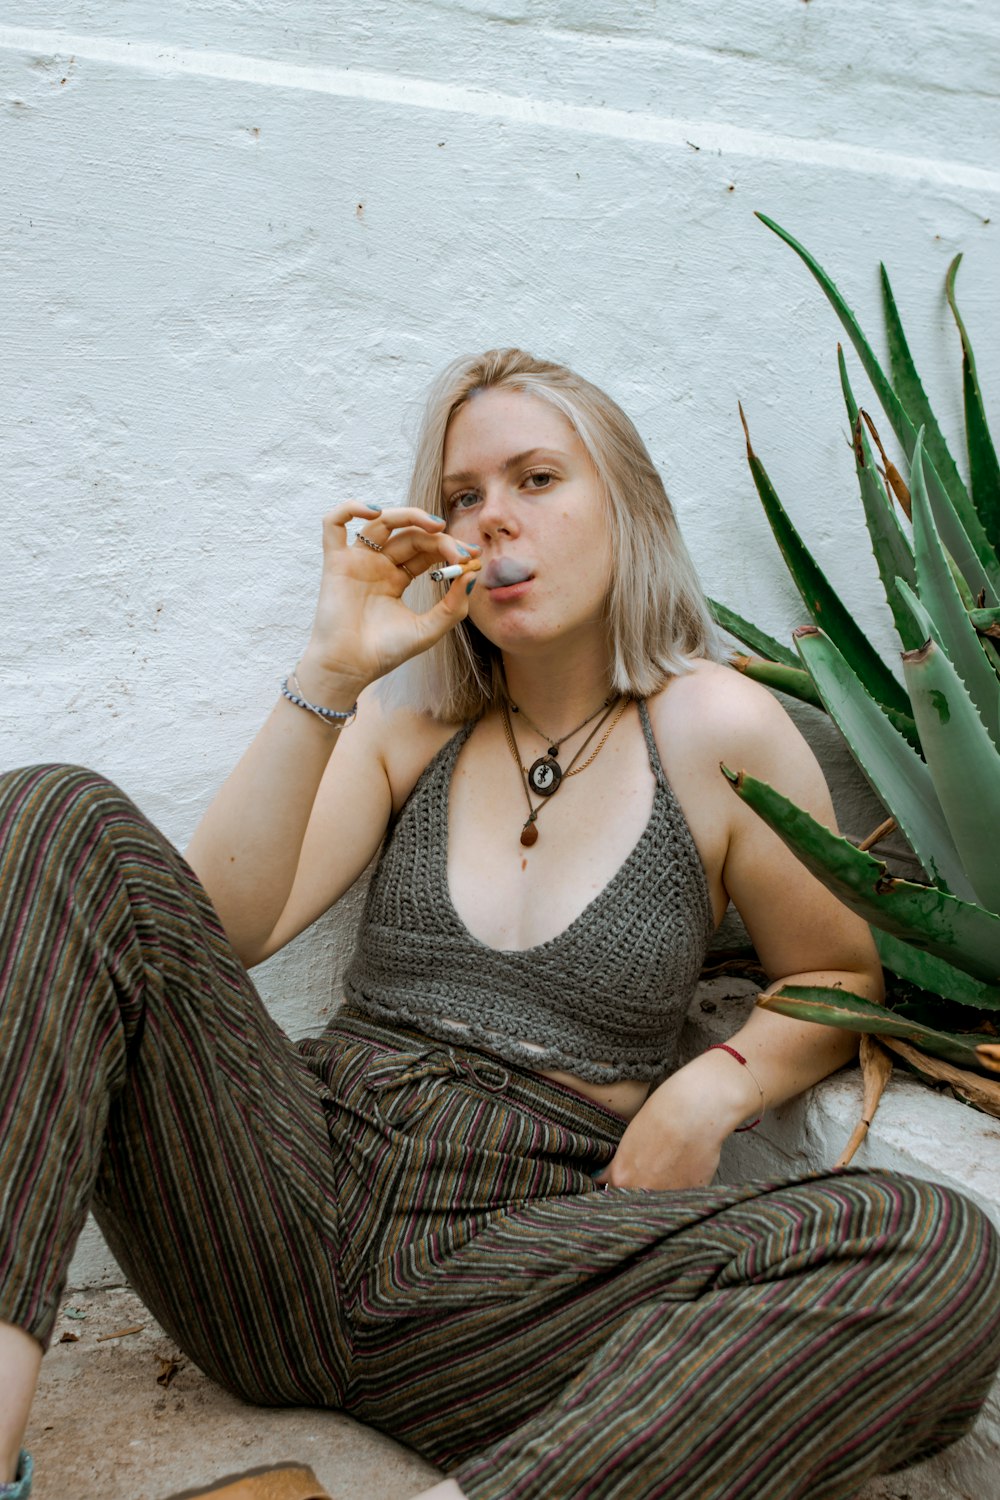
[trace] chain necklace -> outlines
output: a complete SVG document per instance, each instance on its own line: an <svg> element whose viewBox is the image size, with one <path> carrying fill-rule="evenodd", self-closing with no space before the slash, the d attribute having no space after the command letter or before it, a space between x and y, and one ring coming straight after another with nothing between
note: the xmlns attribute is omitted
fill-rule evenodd
<svg viewBox="0 0 1000 1500"><path fill-rule="evenodd" d="M531 730L548 743L547 753L536 758L529 767L521 765L522 772L528 779L531 789L540 796L547 797L554 794L565 772L560 765L558 759L561 744L569 740L600 714L610 708L617 700L613 694L605 699L602 704L573 729L557 739L548 735L533 722L525 712L509 699L506 705L511 713L519 714ZM588 744L593 737L592 733L582 748Z"/></svg>
<svg viewBox="0 0 1000 1500"><path fill-rule="evenodd" d="M531 847L538 839L537 818L548 797L553 796L565 778L581 773L595 760L631 701L626 697L621 700L616 713L614 702L607 706L600 720L563 771L554 758L542 757L527 770L522 765L506 700L500 702L506 741L522 778L528 809L528 817L523 825L520 836L520 844ZM576 765L587 748L610 718L610 723L595 748L582 764ZM533 807L530 793L533 787L543 800ZM541 770L537 781L533 776L539 766ZM584 722L589 723L596 713Z"/></svg>

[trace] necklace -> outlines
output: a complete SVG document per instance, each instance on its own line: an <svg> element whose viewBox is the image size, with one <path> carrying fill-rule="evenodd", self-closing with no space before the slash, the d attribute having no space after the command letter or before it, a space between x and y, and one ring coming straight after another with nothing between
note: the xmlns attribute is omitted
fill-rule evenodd
<svg viewBox="0 0 1000 1500"><path fill-rule="evenodd" d="M594 761L627 708L630 701L627 697L621 700L616 713L614 701L606 709L598 723L573 757L566 768L551 785L546 782L548 790L544 791L536 786L543 800L533 807L530 792L531 774L523 767L517 746L506 699L501 701L501 710L507 743L522 778L528 809L528 816L521 830L520 841L523 846L531 847L538 839L537 818L548 797L554 795L563 780L584 770ZM577 764L587 747L609 719L610 723L595 748L582 764ZM532 770L540 763L535 761Z"/></svg>
<svg viewBox="0 0 1000 1500"><path fill-rule="evenodd" d="M548 741L548 752L536 758L529 767L521 766L522 773L527 777L532 790L542 797L554 795L565 773L557 760L561 744L570 739L600 714L611 706L616 699L610 695L602 704L573 729L557 740L540 729L518 705L508 700L508 705L511 713L519 714L526 724L541 738ZM584 749L589 740L592 734L584 744Z"/></svg>

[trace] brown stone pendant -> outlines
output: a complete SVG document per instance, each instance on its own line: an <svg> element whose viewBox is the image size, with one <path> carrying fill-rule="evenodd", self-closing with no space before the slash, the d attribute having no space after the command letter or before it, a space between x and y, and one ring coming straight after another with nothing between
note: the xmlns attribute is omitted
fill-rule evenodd
<svg viewBox="0 0 1000 1500"><path fill-rule="evenodd" d="M520 842L522 846L529 847L535 844L538 838L538 832L533 819L529 819L523 826L520 836Z"/></svg>

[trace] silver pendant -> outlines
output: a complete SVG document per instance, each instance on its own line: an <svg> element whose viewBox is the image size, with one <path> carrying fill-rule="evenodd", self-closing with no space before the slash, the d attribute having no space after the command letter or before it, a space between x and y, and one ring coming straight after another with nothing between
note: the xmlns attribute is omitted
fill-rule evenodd
<svg viewBox="0 0 1000 1500"><path fill-rule="evenodd" d="M558 761L547 755L534 760L528 771L528 780L533 792L542 797L552 796L559 787L563 773Z"/></svg>

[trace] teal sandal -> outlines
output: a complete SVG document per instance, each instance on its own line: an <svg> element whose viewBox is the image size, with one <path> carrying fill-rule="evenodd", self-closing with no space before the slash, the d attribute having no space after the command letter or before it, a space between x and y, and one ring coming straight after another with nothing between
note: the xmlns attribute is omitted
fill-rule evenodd
<svg viewBox="0 0 1000 1500"><path fill-rule="evenodd" d="M33 1462L31 1456L23 1449L19 1457L18 1468L13 1482L0 1484L0 1500L27 1500L31 1493L33 1469Z"/></svg>

